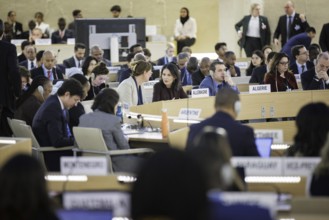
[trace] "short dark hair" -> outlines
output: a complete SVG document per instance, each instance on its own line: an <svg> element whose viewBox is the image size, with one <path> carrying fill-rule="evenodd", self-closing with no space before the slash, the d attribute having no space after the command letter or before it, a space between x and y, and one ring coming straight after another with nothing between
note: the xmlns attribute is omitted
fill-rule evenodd
<svg viewBox="0 0 329 220"><path fill-rule="evenodd" d="M139 44L135 44L133 45L129 48L129 52L132 53L134 52L134 48L139 47L143 47Z"/></svg>
<svg viewBox="0 0 329 220"><path fill-rule="evenodd" d="M110 72L109 71L107 68L105 63L104 62L100 62L93 70L94 75L95 77L99 75L106 75Z"/></svg>
<svg viewBox="0 0 329 220"><path fill-rule="evenodd" d="M223 88L216 94L215 101L215 108L219 108L219 109L223 107L230 108L234 109L234 106L236 102L240 100L239 96L237 92L230 88Z"/></svg>
<svg viewBox="0 0 329 220"><path fill-rule="evenodd" d="M69 92L71 97L72 96L76 95L79 96L81 99L83 96L83 90L82 86L80 82L74 79L67 79L69 80L64 80L64 81L61 87L58 89L57 94L58 96L62 96L67 92Z"/></svg>
<svg viewBox="0 0 329 220"><path fill-rule="evenodd" d="M224 42L218 42L220 43L216 43L215 46L215 51L219 50L221 47L226 46L228 45Z"/></svg>
<svg viewBox="0 0 329 220"><path fill-rule="evenodd" d="M11 15L14 11L12 10L7 13L7 17L10 17Z"/></svg>
<svg viewBox="0 0 329 220"><path fill-rule="evenodd" d="M88 83L88 79L83 75L78 73L76 74L75 74L69 78L72 78L80 82L82 86L84 86Z"/></svg>
<svg viewBox="0 0 329 220"><path fill-rule="evenodd" d="M104 88L106 89L101 90L97 96L95 97L94 102L91 108L94 112L97 109L103 112L109 113L110 114L114 114L115 112L115 107L117 104L119 100L119 95L114 89L108 88Z"/></svg>
<svg viewBox="0 0 329 220"><path fill-rule="evenodd" d="M162 75L162 74L165 69L169 69L168 70L175 79L172 84L170 89L173 91L179 91L181 83L180 82L180 71L178 66L174 63L169 63L165 65L164 65L161 71L161 78L160 80L163 84Z"/></svg>
<svg viewBox="0 0 329 220"><path fill-rule="evenodd" d="M226 65L224 63L217 60L216 60L212 62L210 66L210 70L214 72L215 72L216 68L216 65Z"/></svg>
<svg viewBox="0 0 329 220"><path fill-rule="evenodd" d="M74 9L72 13L73 17L76 17L80 12L81 14L81 10L77 9L75 11Z"/></svg>
<svg viewBox="0 0 329 220"><path fill-rule="evenodd" d="M132 59L133 61L135 54L136 53L129 53L126 58L127 60L127 62L131 62Z"/></svg>
<svg viewBox="0 0 329 220"><path fill-rule="evenodd" d="M291 52L294 58L298 55L299 55L299 50L305 46L303 45L296 45L291 48Z"/></svg>
<svg viewBox="0 0 329 220"><path fill-rule="evenodd" d="M314 27L310 27L306 28L306 31L304 32L309 33L311 32L316 33L316 31Z"/></svg>
<svg viewBox="0 0 329 220"><path fill-rule="evenodd" d="M37 61L40 61L42 59L43 55L43 54L45 51L46 50L41 50L37 52L36 57Z"/></svg>
<svg viewBox="0 0 329 220"><path fill-rule="evenodd" d="M21 49L23 53L23 49L24 50L26 46L31 45L31 42L30 42L26 40L24 40L21 44Z"/></svg>
<svg viewBox="0 0 329 220"><path fill-rule="evenodd" d="M272 58L278 53L273 51L269 53L267 57L267 63L269 63Z"/></svg>
<svg viewBox="0 0 329 220"><path fill-rule="evenodd" d="M113 12L114 11L121 12L121 7L119 5L115 5L111 7L110 11Z"/></svg>
<svg viewBox="0 0 329 220"><path fill-rule="evenodd" d="M58 19L58 24L62 22L66 24L66 22L65 18L62 17Z"/></svg>
<svg viewBox="0 0 329 220"><path fill-rule="evenodd" d="M74 49L74 51L77 51L79 49L86 49L86 48L85 44L81 43L76 43Z"/></svg>
<svg viewBox="0 0 329 220"><path fill-rule="evenodd" d="M232 51L227 51L227 53L226 51L224 55L225 57L226 58L227 58L233 55L234 55L236 54Z"/></svg>
<svg viewBox="0 0 329 220"><path fill-rule="evenodd" d="M192 74L194 72L198 69L198 59L195 57L190 57L187 63L186 67L188 71Z"/></svg>

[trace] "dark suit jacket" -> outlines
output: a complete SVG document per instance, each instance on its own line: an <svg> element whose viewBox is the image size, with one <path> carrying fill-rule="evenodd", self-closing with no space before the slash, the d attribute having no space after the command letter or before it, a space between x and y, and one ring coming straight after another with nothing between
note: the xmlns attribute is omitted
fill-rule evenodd
<svg viewBox="0 0 329 220"><path fill-rule="evenodd" d="M262 47L266 45L269 45L271 41L271 35L270 28L267 17L263 16L259 16L260 34L261 43ZM246 38L246 34L248 30L249 23L251 18L251 15L247 15L249 16L244 16L242 20L235 24L235 28L237 32L242 27L243 27L243 31L241 41L241 46L243 47L245 46Z"/></svg>
<svg viewBox="0 0 329 220"><path fill-rule="evenodd" d="M28 63L27 59L19 63L19 66L22 66L28 69Z"/></svg>
<svg viewBox="0 0 329 220"><path fill-rule="evenodd" d="M65 68L68 68L77 67L75 61L75 60L73 56L67 59L63 60L63 64ZM80 67L81 69L83 62L83 60L79 62L81 63Z"/></svg>
<svg viewBox="0 0 329 220"><path fill-rule="evenodd" d="M168 60L166 56L162 57L157 60L157 65L161 65L159 66L163 65L168 64ZM175 57L173 57L172 62L177 62L177 58Z"/></svg>
<svg viewBox="0 0 329 220"><path fill-rule="evenodd" d="M57 95L52 95L43 103L37 112L33 119L32 126L33 132L41 147L46 146L52 146L60 148L66 146L71 146L75 143L73 137L67 137L66 122L67 118L64 117L60 102L59 101ZM46 166L47 166L48 170L54 170L59 169L59 160L60 156L65 155L65 151L60 151L58 152L47 152L47 154L44 154ZM72 156L72 151L67 153Z"/></svg>
<svg viewBox="0 0 329 220"><path fill-rule="evenodd" d="M313 68L307 71L302 74L301 75L301 81L303 89L304 90L319 90L324 89L323 87L323 83L325 88L325 89L329 89L329 85L324 82L321 80L317 79L315 71L315 68Z"/></svg>
<svg viewBox="0 0 329 220"><path fill-rule="evenodd" d="M292 72L295 74L299 74L298 69L296 62L294 62L289 68L291 71ZM308 61L306 63L307 70L309 70L313 68L314 66L314 64L312 62Z"/></svg>
<svg viewBox="0 0 329 220"><path fill-rule="evenodd" d="M201 71L199 68L197 71L192 74L192 81L193 85L200 85L203 80L205 77L205 76Z"/></svg>
<svg viewBox="0 0 329 220"><path fill-rule="evenodd" d="M295 61L295 57L292 56L292 52L291 51L292 47L293 47L297 45L301 45L305 46L306 49L308 49L311 43L311 41L312 39L308 36L306 32L305 33L301 33L294 36L289 39L283 47L281 51L282 52L286 53L289 57L291 62L292 61Z"/></svg>
<svg viewBox="0 0 329 220"><path fill-rule="evenodd" d="M319 39L319 43L322 51L324 52L329 51L329 23L327 23L323 25L320 35Z"/></svg>
<svg viewBox="0 0 329 220"><path fill-rule="evenodd" d="M188 136L187 145L187 149L191 148L193 142L195 137L199 134L205 126L221 127L225 129L227 133L229 141L233 156L259 156L259 154L255 142L254 134L253 129L247 126L243 125L239 122L234 120L231 116L226 113L218 111L211 117L197 124L190 125L190 131Z"/></svg>
<svg viewBox="0 0 329 220"><path fill-rule="evenodd" d="M18 57L17 55L17 59L18 63L20 63L26 60L27 60L27 59L23 53L21 53Z"/></svg>
<svg viewBox="0 0 329 220"><path fill-rule="evenodd" d="M237 76L241 76L241 73L240 68L234 65L234 68L237 75L236 74L236 78ZM225 65L228 70L230 67L230 65Z"/></svg>
<svg viewBox="0 0 329 220"><path fill-rule="evenodd" d="M16 110L14 116L15 119L19 119L25 121L28 125L32 126L32 122L34 117L36 113L40 107L42 103L33 95L32 95L24 101Z"/></svg>
<svg viewBox="0 0 329 220"><path fill-rule="evenodd" d="M51 40L52 40L52 44L64 44L66 43L68 38L73 38L73 34L72 30L66 29L65 30L63 38L60 37L59 30L56 31L52 33Z"/></svg>
<svg viewBox="0 0 329 220"><path fill-rule="evenodd" d="M264 77L267 71L267 67L266 65L262 65L262 66L254 68L252 72L252 73L249 83L254 83L263 84L264 82Z"/></svg>
<svg viewBox="0 0 329 220"><path fill-rule="evenodd" d="M29 31L25 31L21 34L20 39L24 39L29 40L30 35L30 31L28 30Z"/></svg>
<svg viewBox="0 0 329 220"><path fill-rule="evenodd" d="M18 69L16 47L12 44L0 40L0 98L0 105L4 106L13 112L14 110L15 96L18 97L21 91L21 78Z"/></svg>
<svg viewBox="0 0 329 220"><path fill-rule="evenodd" d="M187 98L187 96L182 87L180 85L180 87L178 91L173 91L172 89L168 89L162 81L160 81L154 85L153 96L152 102L153 100L153 102L157 101L168 100L176 99Z"/></svg>
<svg viewBox="0 0 329 220"><path fill-rule="evenodd" d="M31 78L33 79L37 76L44 76L44 72L42 66L37 68L36 68L32 70L31 71ZM54 81L56 80L63 79L63 73L61 69L57 68L52 68L52 72L54 77Z"/></svg>
<svg viewBox="0 0 329 220"><path fill-rule="evenodd" d="M16 39L20 39L23 32L23 28L22 23L18 22L15 23L15 28L13 28L13 38Z"/></svg>
<svg viewBox="0 0 329 220"><path fill-rule="evenodd" d="M276 29L274 33L274 38L280 39L279 38L281 35L281 46L283 47L287 41L287 15L283 15L281 16L280 16ZM303 22L301 20L298 13L295 13L295 15L292 21L289 38L298 34L305 32L305 31L309 26L308 22L307 21Z"/></svg>

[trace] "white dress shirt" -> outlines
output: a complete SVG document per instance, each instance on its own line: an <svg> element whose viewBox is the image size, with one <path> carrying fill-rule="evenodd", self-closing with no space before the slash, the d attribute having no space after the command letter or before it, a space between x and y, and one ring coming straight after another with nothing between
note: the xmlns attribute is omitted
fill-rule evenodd
<svg viewBox="0 0 329 220"><path fill-rule="evenodd" d="M248 25L248 29L246 35L246 36L251 37L260 38L260 29L259 16L255 17L253 16L252 15Z"/></svg>

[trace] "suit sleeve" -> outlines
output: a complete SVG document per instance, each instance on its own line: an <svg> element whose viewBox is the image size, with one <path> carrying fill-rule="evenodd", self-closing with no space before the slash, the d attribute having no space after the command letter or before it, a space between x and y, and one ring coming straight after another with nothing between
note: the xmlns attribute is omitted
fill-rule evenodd
<svg viewBox="0 0 329 220"><path fill-rule="evenodd" d="M9 71L9 80L12 86L13 90L14 93L16 97L19 97L21 90L21 78L18 70L17 57L16 48L14 45L10 45L8 53L8 57L7 68Z"/></svg>
<svg viewBox="0 0 329 220"><path fill-rule="evenodd" d="M114 124L114 128L112 133L113 137L113 139L117 145L118 149L128 149L130 148L128 142L124 136L124 135L121 129L121 125L118 119Z"/></svg>
<svg viewBox="0 0 329 220"><path fill-rule="evenodd" d="M238 32L243 25L243 22L245 18L244 16L239 22L235 24L235 30Z"/></svg>
<svg viewBox="0 0 329 220"><path fill-rule="evenodd" d="M326 29L325 25L323 25L320 35L319 39L319 43L322 51L324 52L328 51L328 50L327 46L326 41L328 41L329 36L326 36L326 32L325 28ZM328 27L329 29L329 26Z"/></svg>
<svg viewBox="0 0 329 220"><path fill-rule="evenodd" d="M188 97L183 88L181 86L179 90L180 96L179 98L188 98Z"/></svg>
<svg viewBox="0 0 329 220"><path fill-rule="evenodd" d="M265 40L266 44L266 45L270 45L271 43L271 31L269 23L267 18L265 18L266 28L267 26L266 35L266 42Z"/></svg>
<svg viewBox="0 0 329 220"><path fill-rule="evenodd" d="M249 81L249 83L259 83L256 76L255 67L252 72L251 77Z"/></svg>
<svg viewBox="0 0 329 220"><path fill-rule="evenodd" d="M279 39L280 35L282 34L281 31L280 25L281 21L281 17L280 17L276 28L274 33L273 38Z"/></svg>
<svg viewBox="0 0 329 220"><path fill-rule="evenodd" d="M160 84L158 83L157 82L154 86L153 95L152 102L154 102L161 101L160 92Z"/></svg>
<svg viewBox="0 0 329 220"><path fill-rule="evenodd" d="M66 68L70 68L70 65L68 60L64 60L63 63L63 64Z"/></svg>
<svg viewBox="0 0 329 220"><path fill-rule="evenodd" d="M303 90L315 90L319 89L320 83L320 81L315 80L313 76L312 75L307 73L308 72L306 72L301 75L301 79Z"/></svg>

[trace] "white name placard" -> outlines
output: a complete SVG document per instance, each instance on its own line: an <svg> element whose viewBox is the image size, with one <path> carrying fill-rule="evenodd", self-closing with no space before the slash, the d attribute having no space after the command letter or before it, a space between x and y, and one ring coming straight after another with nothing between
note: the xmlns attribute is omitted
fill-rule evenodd
<svg viewBox="0 0 329 220"><path fill-rule="evenodd" d="M163 65L157 65L153 66L154 70L161 70L163 67Z"/></svg>
<svg viewBox="0 0 329 220"><path fill-rule="evenodd" d="M271 92L271 88L269 84L262 84L260 85L249 85L249 93L252 94L266 93L270 93Z"/></svg>
<svg viewBox="0 0 329 220"><path fill-rule="evenodd" d="M51 39L49 38L45 38L47 39L36 39L35 41L35 45L51 45Z"/></svg>
<svg viewBox="0 0 329 220"><path fill-rule="evenodd" d="M24 40L25 42L25 39L12 39L11 42L11 44L13 44L17 46L20 46L21 45Z"/></svg>
<svg viewBox="0 0 329 220"><path fill-rule="evenodd" d="M282 144L284 143L283 134L283 130L279 129L256 129L254 130L256 138L271 138L273 139L273 143L278 144Z"/></svg>
<svg viewBox="0 0 329 220"><path fill-rule="evenodd" d="M283 161L283 171L285 176L291 176L289 175L297 176L295 175L304 176L308 176L312 173L314 169L317 165L320 162L321 158L317 158L309 157L307 158L285 158Z"/></svg>
<svg viewBox="0 0 329 220"><path fill-rule="evenodd" d="M67 44L70 45L75 45L75 38L67 38Z"/></svg>
<svg viewBox="0 0 329 220"><path fill-rule="evenodd" d="M66 175L82 175L80 174L87 175L107 175L108 168L107 161L106 157L61 157L60 160L61 170L61 174Z"/></svg>
<svg viewBox="0 0 329 220"><path fill-rule="evenodd" d="M202 110L201 109L189 108L181 108L179 112L179 116L177 116L181 119L198 119L200 115Z"/></svg>
<svg viewBox="0 0 329 220"><path fill-rule="evenodd" d="M249 65L249 62L245 61L240 61L242 62L235 62L235 66L239 67L241 69L247 69Z"/></svg>
<svg viewBox="0 0 329 220"><path fill-rule="evenodd" d="M233 157L231 160L232 165L236 167L244 167L245 169L246 176L278 176L282 175L282 163L281 158L269 158L249 157Z"/></svg>
<svg viewBox="0 0 329 220"><path fill-rule="evenodd" d="M107 67L107 69L108 69L110 73L116 73L122 68L119 66L115 66L111 67Z"/></svg>
<svg viewBox="0 0 329 220"><path fill-rule="evenodd" d="M207 88L201 88L199 89L192 89L191 92L191 97L193 98L208 97L209 97L209 89Z"/></svg>
<svg viewBox="0 0 329 220"><path fill-rule="evenodd" d="M144 82L143 84L143 88L146 89L153 89L154 85L158 82L160 81L157 80L151 80L153 81ZM153 97L153 94L152 95Z"/></svg>
<svg viewBox="0 0 329 220"><path fill-rule="evenodd" d="M131 208L130 207L130 196L128 193L118 192L66 192L63 196L63 205L65 209L86 209L109 210L113 210L113 216L125 216L129 217Z"/></svg>

